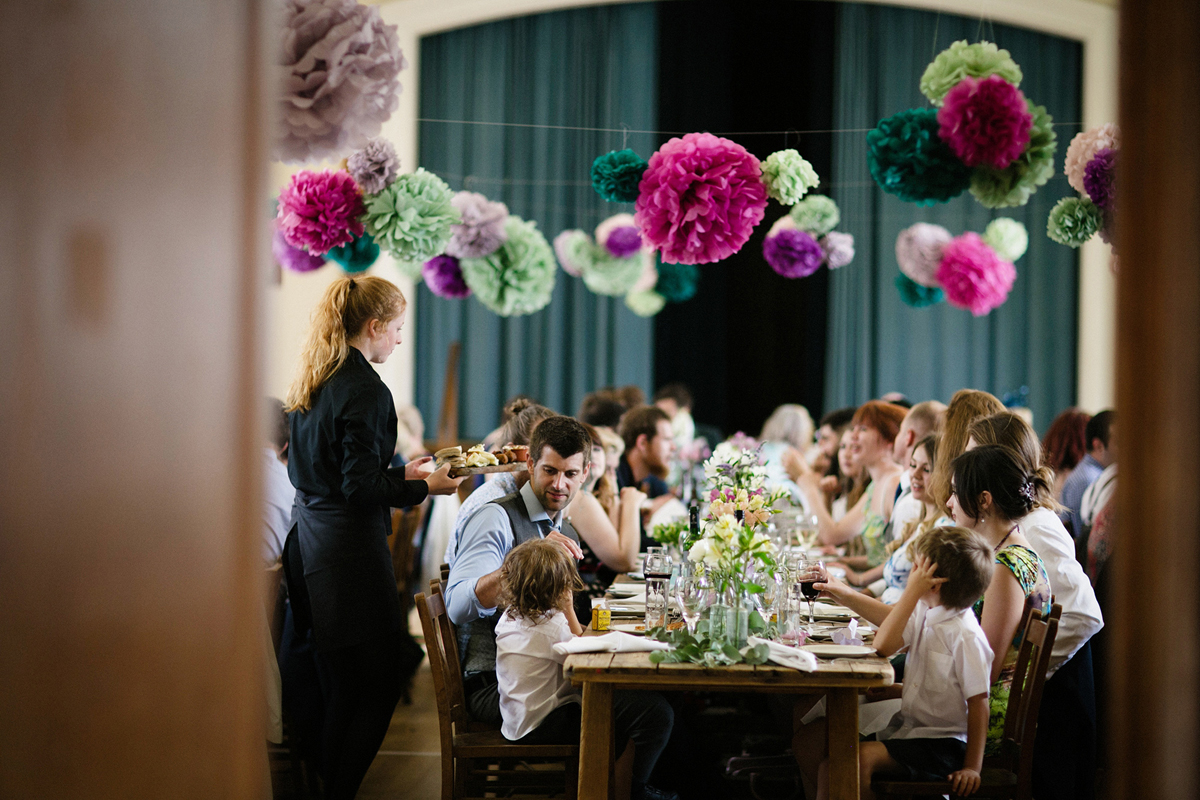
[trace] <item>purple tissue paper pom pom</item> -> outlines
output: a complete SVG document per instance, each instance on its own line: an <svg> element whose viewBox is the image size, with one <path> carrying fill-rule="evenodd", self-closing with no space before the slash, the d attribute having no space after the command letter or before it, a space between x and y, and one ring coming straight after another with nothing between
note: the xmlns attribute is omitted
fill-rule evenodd
<svg viewBox="0 0 1200 800"><path fill-rule="evenodd" d="M610 232L605 242L606 249L615 257L624 258L632 255L642 248L642 239L638 228L634 226L621 226Z"/></svg>
<svg viewBox="0 0 1200 800"><path fill-rule="evenodd" d="M399 169L399 159L392 144L385 139L375 139L368 143L365 148L352 154L347 160L347 170L359 185L365 194L377 194L395 180Z"/></svg>
<svg viewBox="0 0 1200 800"><path fill-rule="evenodd" d="M804 231L791 229L784 229L764 240L763 249L764 258L774 271L785 278L799 278L811 275L820 267L825 255L820 245L812 235Z"/></svg>
<svg viewBox="0 0 1200 800"><path fill-rule="evenodd" d="M422 271L425 282L431 291L437 296L450 299L461 299L470 296L471 291L464 281L460 264L457 258L447 255L439 255L425 262Z"/></svg>
<svg viewBox="0 0 1200 800"><path fill-rule="evenodd" d="M277 263L281 266L290 270L301 273L316 270L323 266L326 262L325 258L294 247L287 243L282 232L277 227L273 233L272 246L272 253Z"/></svg>
<svg viewBox="0 0 1200 800"><path fill-rule="evenodd" d="M1111 147L1099 149L1085 167L1083 181L1085 190L1095 205L1104 210L1110 209L1115 199L1114 179L1115 175L1117 151Z"/></svg>

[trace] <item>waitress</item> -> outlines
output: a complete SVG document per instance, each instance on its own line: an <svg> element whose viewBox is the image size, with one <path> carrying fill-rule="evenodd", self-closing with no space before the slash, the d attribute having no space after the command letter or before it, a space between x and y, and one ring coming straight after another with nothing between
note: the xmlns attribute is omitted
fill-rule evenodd
<svg viewBox="0 0 1200 800"><path fill-rule="evenodd" d="M297 632L311 628L325 712L319 742L327 799L353 798L386 733L404 681L422 658L402 615L387 538L390 533L390 508L419 505L429 494L452 494L462 479L450 479L448 466L421 478L428 457L389 470L397 436L397 419L391 393L370 364L383 364L400 342L407 301L396 286L378 277L343 277L329 286L313 314L312 327L287 399L291 434L289 476L297 492L284 560Z"/></svg>

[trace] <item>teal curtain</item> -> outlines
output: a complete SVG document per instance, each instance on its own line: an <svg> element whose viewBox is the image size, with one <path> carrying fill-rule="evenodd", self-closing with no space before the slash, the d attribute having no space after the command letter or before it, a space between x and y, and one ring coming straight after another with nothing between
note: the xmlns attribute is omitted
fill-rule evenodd
<svg viewBox="0 0 1200 800"><path fill-rule="evenodd" d="M555 12L502 21L425 37L420 44L421 118L560 126L564 129L470 125L427 121L420 123L420 165L446 179L453 189L468 189L506 203L512 213L535 221L550 242L564 228L582 228L590 233L603 218L632 209L632 204L605 203L590 186L590 167L595 156L626 145L646 157L656 148L653 134L571 130L565 128L624 128L649 132L656 128L656 5L641 3ZM459 434L479 439L495 427L502 402L514 394L527 394L563 413L574 413L585 393L602 386L636 384L649 391L653 368L653 321L636 317L619 298L600 297L560 269L551 305L535 315L506 319L493 314L474 299L446 300L433 296L423 284L417 291L417 350L415 387L417 404L430 428L438 421L448 343L461 340Z"/></svg>
<svg viewBox="0 0 1200 800"><path fill-rule="evenodd" d="M983 389L1000 396L1026 385L1037 428L1043 431L1056 413L1075 402L1078 253L1046 238L1047 213L1058 199L1072 193L1061 170L1067 143L1080 127L1076 124L1057 124L1056 174L1024 207L989 211L967 194L941 206L923 207L905 203L877 189L867 169L865 130L902 109L928 106L919 89L919 78L932 57L954 41L988 39L1009 50L1025 74L1020 88L1037 104L1045 105L1056 123L1077 123L1080 118L1081 45L1062 38L951 15L878 6L841 4L835 71L835 128L856 131L834 135L834 196L843 211L841 229L856 236L855 262L831 275L825 409L858 404L889 391L899 391L914 399L947 399L960 387ZM945 304L916 310L901 303L893 281L898 272L894 246L899 231L918 221L940 224L956 235L965 231L980 232L996 216L1008 216L1025 223L1031 237L1028 253L1016 263L1018 278L1006 304L982 319Z"/></svg>

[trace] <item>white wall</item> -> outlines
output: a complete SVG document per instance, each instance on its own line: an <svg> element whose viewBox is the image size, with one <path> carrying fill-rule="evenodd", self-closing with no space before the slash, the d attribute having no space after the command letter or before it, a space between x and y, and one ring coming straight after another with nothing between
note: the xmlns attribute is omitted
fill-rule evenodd
<svg viewBox="0 0 1200 800"><path fill-rule="evenodd" d="M1117 13L1110 3L1081 0L880 0L886 4L943 11L968 16L984 15L989 19L1075 39L1083 42L1083 123L1089 127L1117 119ZM605 4L596 0L394 0L379 4L385 21L399 26L400 43L411 67L400 75L404 88L399 109L384 127L383 134L395 143L405 172L416 168L420 36L495 20L563 8ZM1109 248L1095 239L1081 250L1077 387L1079 406L1092 411L1111 406L1114 400L1115 284L1109 269ZM339 273L336 266L328 266L312 275L285 275L282 286L270 292L274 320L269 365L270 389L283 396L297 357L307 315L322 288ZM410 336L381 370L399 405L413 402L414 344ZM410 298L414 289L384 256L372 272L396 281ZM1068 139L1060 141L1058 164L1064 156ZM414 330L414 309L410 306L407 329ZM436 426L436 420L425 420L428 427Z"/></svg>

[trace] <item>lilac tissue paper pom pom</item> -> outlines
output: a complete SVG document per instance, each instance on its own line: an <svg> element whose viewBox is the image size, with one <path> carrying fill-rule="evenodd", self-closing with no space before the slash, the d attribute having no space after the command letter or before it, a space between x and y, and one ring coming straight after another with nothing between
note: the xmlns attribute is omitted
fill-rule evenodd
<svg viewBox="0 0 1200 800"><path fill-rule="evenodd" d="M637 223L648 246L661 251L663 262L697 264L719 261L740 250L763 217L767 201L767 191L762 182L760 162L743 147L732 141L706 133L690 133L680 138L672 138L653 155L641 180L635 207Z"/></svg>
<svg viewBox="0 0 1200 800"><path fill-rule="evenodd" d="M446 248L446 254L459 258L481 258L495 252L508 239L505 226L509 213L505 203L489 201L483 194L461 191L451 198L451 205L461 213L461 221L451 225L451 236Z"/></svg>
<svg viewBox="0 0 1200 800"><path fill-rule="evenodd" d="M323 255L332 248L347 244L365 232L360 218L365 210L362 197L353 178L347 172L327 170L320 172L303 170L293 175L288 185L280 192L277 216L277 225L290 245L304 249L315 255Z"/></svg>
<svg viewBox="0 0 1200 800"><path fill-rule="evenodd" d="M824 252L815 238L805 231L785 229L764 239L763 250L764 258L776 273L786 278L797 278L809 276L819 268L824 258Z"/></svg>
<svg viewBox="0 0 1200 800"><path fill-rule="evenodd" d="M365 146L398 107L399 72L407 65L400 50L397 26L384 24L378 7L359 4L353 0L288 0L283 4L276 62L283 89L275 152L280 161L296 162L322 159Z"/></svg>
<svg viewBox="0 0 1200 800"><path fill-rule="evenodd" d="M1096 206L1104 210L1110 209L1115 199L1114 176L1115 178L1117 151L1112 148L1102 148L1096 152L1085 168L1083 182L1086 192Z"/></svg>
<svg viewBox="0 0 1200 800"><path fill-rule="evenodd" d="M897 238L895 249L898 266L902 273L918 284L931 288L938 288L937 272L942 258L944 246L952 240L952 235L943 227L927 223L917 223L901 231Z"/></svg>
<svg viewBox="0 0 1200 800"><path fill-rule="evenodd" d="M968 232L954 239L945 246L937 277L951 305L968 310L975 316L983 316L1004 303L1016 279L1016 270L1012 263L1004 261L987 245L977 233Z"/></svg>
<svg viewBox="0 0 1200 800"><path fill-rule="evenodd" d="M939 136L968 167L984 166L999 169L1005 169L1022 154L1029 143L1033 119L1023 95L1014 85L995 74L982 79L966 77L945 96L943 106L938 112Z"/></svg>
<svg viewBox="0 0 1200 800"><path fill-rule="evenodd" d="M603 244L610 254L619 258L624 258L632 255L642 249L642 242L640 232L635 226L623 226L612 231Z"/></svg>
<svg viewBox="0 0 1200 800"><path fill-rule="evenodd" d="M852 234L832 230L820 239L819 243L824 253L826 263L831 270L843 267L851 263L855 255L854 244L854 238Z"/></svg>
<svg viewBox="0 0 1200 800"><path fill-rule="evenodd" d="M460 264L457 258L447 255L439 255L425 262L422 272L426 284L435 295L449 299L461 299L470 296L471 291L464 281Z"/></svg>
<svg viewBox="0 0 1200 800"><path fill-rule="evenodd" d="M399 169L399 159L392 144L387 139L375 139L368 143L365 148L354 153L347 159L347 170L361 188L364 194L377 194L395 180Z"/></svg>
<svg viewBox="0 0 1200 800"><path fill-rule="evenodd" d="M279 265L292 271L303 273L318 269L326 263L326 259L321 256L315 255L299 248L294 247L287 242L281 230L277 228L273 232L272 245L272 254Z"/></svg>

